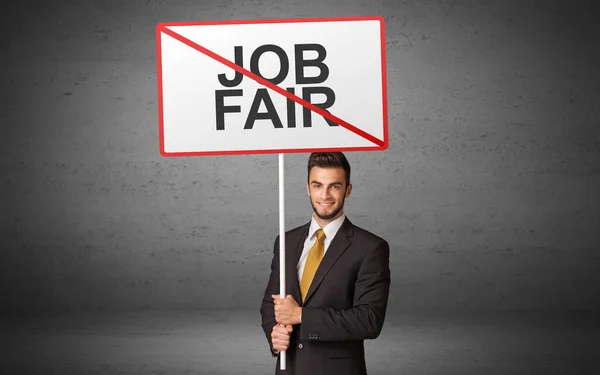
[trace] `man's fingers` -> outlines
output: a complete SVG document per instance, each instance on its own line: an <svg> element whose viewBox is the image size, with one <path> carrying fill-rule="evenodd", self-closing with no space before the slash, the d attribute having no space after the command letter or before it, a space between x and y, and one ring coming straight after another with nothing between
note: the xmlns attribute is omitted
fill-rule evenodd
<svg viewBox="0 0 600 375"><path fill-rule="evenodd" d="M290 341L289 337L285 336L281 337L275 337L273 340L273 342L281 344L286 344L290 342Z"/></svg>
<svg viewBox="0 0 600 375"><path fill-rule="evenodd" d="M285 336L289 336L288 330L284 327L279 326L277 331L280 335Z"/></svg>
<svg viewBox="0 0 600 375"><path fill-rule="evenodd" d="M273 342L274 345L287 346L290 344L290 341L285 339L274 339Z"/></svg>
<svg viewBox="0 0 600 375"><path fill-rule="evenodd" d="M289 329L287 329L287 327L279 325L277 325L273 327L273 333L278 333L284 335L289 335Z"/></svg>
<svg viewBox="0 0 600 375"><path fill-rule="evenodd" d="M289 339L273 338L272 341L274 347L282 347L280 346L286 347L290 344L290 340ZM284 348L283 350L285 350Z"/></svg>
<svg viewBox="0 0 600 375"><path fill-rule="evenodd" d="M272 330L271 336L274 350L283 351L288 349L290 342L291 333L293 328L291 325L275 325Z"/></svg>
<svg viewBox="0 0 600 375"><path fill-rule="evenodd" d="M274 340L273 342L273 346L275 349L280 351L285 350L289 347L289 342L286 342Z"/></svg>

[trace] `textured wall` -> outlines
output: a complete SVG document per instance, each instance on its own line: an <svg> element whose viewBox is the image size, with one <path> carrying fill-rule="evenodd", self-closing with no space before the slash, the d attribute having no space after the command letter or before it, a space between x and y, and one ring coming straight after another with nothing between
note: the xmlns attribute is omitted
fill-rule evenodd
<svg viewBox="0 0 600 375"><path fill-rule="evenodd" d="M4 310L179 308L258 308L278 230L277 155L161 158L158 147L155 29L157 22L363 15L383 15L386 21L390 133L390 148L384 152L346 153L353 167L354 190L346 209L352 221L386 238L392 246L392 310L431 309L600 309L600 202L600 142L599 6L594 2L471 1L467 2L329 1L310 3L302 1L53 1L48 3L16 2L3 11L1 90L2 145L0 307ZM306 154L286 155L287 228L305 223L311 214L304 187Z"/></svg>

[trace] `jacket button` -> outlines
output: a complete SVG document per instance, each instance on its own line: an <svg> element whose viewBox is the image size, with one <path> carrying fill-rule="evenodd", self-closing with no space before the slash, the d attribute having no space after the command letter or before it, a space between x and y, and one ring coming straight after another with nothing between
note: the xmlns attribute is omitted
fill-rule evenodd
<svg viewBox="0 0 600 375"><path fill-rule="evenodd" d="M302 349L303 348L303 344L301 342L298 346L299 349Z"/></svg>

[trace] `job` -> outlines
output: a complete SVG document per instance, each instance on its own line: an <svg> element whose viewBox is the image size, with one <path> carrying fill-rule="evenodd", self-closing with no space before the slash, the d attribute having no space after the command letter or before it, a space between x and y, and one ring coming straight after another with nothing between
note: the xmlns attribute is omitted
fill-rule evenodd
<svg viewBox="0 0 600 375"><path fill-rule="evenodd" d="M326 55L326 50L321 44L295 44L294 48L296 84L316 84L324 82L329 77L329 71L328 67L324 62ZM284 81L289 72L289 60L285 51L279 46L272 44L267 44L258 47L252 54L250 60L250 71L255 74L276 85ZM259 68L259 63L261 56L268 52L276 54L280 63L280 70L274 77L269 78L262 74ZM244 75L236 71L233 79L228 79L225 74L218 74L218 80L222 86L230 88L238 86L243 80ZM235 64L243 68L243 46L234 46L234 53ZM311 77L307 77L304 72L305 67L316 67L320 72L317 76ZM304 52L311 51L317 52L317 58L309 60L304 59Z"/></svg>

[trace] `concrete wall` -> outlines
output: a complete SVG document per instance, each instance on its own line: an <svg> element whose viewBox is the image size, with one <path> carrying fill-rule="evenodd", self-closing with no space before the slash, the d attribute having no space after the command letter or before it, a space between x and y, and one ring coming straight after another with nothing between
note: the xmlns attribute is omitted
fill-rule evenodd
<svg viewBox="0 0 600 375"><path fill-rule="evenodd" d="M217 1L54 1L49 3L15 2L4 11L1 66L2 138L0 307L4 311L155 308L166 309L257 308L267 279L274 237L278 234L277 155L166 158L159 155L158 142L155 26L158 22L331 16L382 15L386 21L390 132L387 152L347 152L353 168L354 195L347 201L347 213L354 222L386 238L391 243L392 293L389 309L396 311L423 309L600 309L600 167L600 98L599 7L596 2L466 1ZM286 155L287 228L306 223L311 213L304 186L307 154Z"/></svg>

